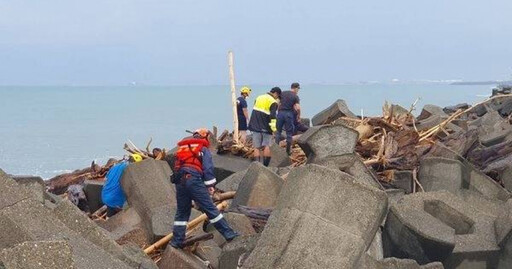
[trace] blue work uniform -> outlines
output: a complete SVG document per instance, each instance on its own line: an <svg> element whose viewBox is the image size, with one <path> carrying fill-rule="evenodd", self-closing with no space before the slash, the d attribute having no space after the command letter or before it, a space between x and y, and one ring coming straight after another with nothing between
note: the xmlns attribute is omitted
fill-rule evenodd
<svg viewBox="0 0 512 269"><path fill-rule="evenodd" d="M244 108L247 108L247 104L246 99L242 96L240 96L237 100L237 109L238 125L238 129L241 131L246 131L248 128L247 123L247 119L243 111Z"/></svg>
<svg viewBox="0 0 512 269"><path fill-rule="evenodd" d="M105 182L101 192L102 201L107 207L114 208L122 208L126 200L126 198L121 186L121 178L124 171L128 164L125 160L115 165L110 168L106 176Z"/></svg>
<svg viewBox="0 0 512 269"><path fill-rule="evenodd" d="M280 104L278 109L277 120L277 131L275 136L275 140L278 145L281 139L281 134L283 130L283 126L286 133L286 149L288 154L290 154L292 139L293 135L295 131L295 124L297 116L294 108L295 104L300 103L300 99L294 92L290 91L285 91L281 93Z"/></svg>
<svg viewBox="0 0 512 269"><path fill-rule="evenodd" d="M216 183L214 172L214 167L212 157L208 148L203 147L201 151L202 161L202 168L203 172L197 170L191 167L183 167L177 171L178 180L175 184L176 189L177 209L174 222L173 231L173 237L170 245L176 248L180 248L185 238L187 224L191 213L192 199L207 216L209 220L214 226L223 236L228 241L239 235L232 230L213 202L208 192L207 187L213 187Z"/></svg>

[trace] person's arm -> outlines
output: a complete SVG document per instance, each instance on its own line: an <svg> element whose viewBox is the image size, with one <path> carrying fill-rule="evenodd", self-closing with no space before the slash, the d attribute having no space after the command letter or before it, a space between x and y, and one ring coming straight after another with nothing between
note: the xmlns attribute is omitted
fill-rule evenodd
<svg viewBox="0 0 512 269"><path fill-rule="evenodd" d="M249 120L248 109L247 108L243 108L243 112L247 122L248 124Z"/></svg>
<svg viewBox="0 0 512 269"><path fill-rule="evenodd" d="M270 121L269 125L271 129L272 132L276 132L277 128L276 127L277 120L276 118L278 105L277 103L273 103L270 107Z"/></svg>
<svg viewBox="0 0 512 269"><path fill-rule="evenodd" d="M295 110L297 114L297 118L300 119L301 117L301 108L299 103L296 103L294 106L294 110Z"/></svg>
<svg viewBox="0 0 512 269"><path fill-rule="evenodd" d="M208 148L204 147L203 147L202 151L201 151L203 155L202 158L203 178L204 183L208 188L212 188L216 184L216 180L214 172L214 166L212 156Z"/></svg>
<svg viewBox="0 0 512 269"><path fill-rule="evenodd" d="M297 95L296 98L294 106L294 109L297 113L297 118L300 122L301 109L300 104L300 99Z"/></svg>
<svg viewBox="0 0 512 269"><path fill-rule="evenodd" d="M249 120L249 116L248 114L247 103L245 99L243 100L243 104L241 104L242 110L248 124Z"/></svg>

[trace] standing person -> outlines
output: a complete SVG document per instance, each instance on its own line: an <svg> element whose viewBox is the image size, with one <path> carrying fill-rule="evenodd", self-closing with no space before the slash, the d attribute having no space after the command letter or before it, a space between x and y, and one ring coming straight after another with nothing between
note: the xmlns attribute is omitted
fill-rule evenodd
<svg viewBox="0 0 512 269"><path fill-rule="evenodd" d="M252 133L253 137L253 143L254 151L253 160L257 161L261 161L260 156L260 151L263 150L263 165L268 166L271 159L270 144L272 136L272 133L276 131L276 116L278 104L277 100L281 94L281 90L279 87L275 87L270 90L270 92L257 97L251 115L249 125L249 129Z"/></svg>
<svg viewBox="0 0 512 269"><path fill-rule="evenodd" d="M275 139L278 145L281 139L281 134L284 126L286 133L286 151L289 156L291 153L292 138L294 134L295 128L295 123L300 117L300 100L297 94L300 89L300 84L296 82L291 84L291 91L284 91L281 96L281 100L280 105L278 110L277 123L277 131Z"/></svg>
<svg viewBox="0 0 512 269"><path fill-rule="evenodd" d="M248 125L248 119L249 119L246 99L248 98L251 92L251 88L245 86L240 89L241 96L237 99L237 107L238 127L240 136L240 140L242 144L246 144L246 140Z"/></svg>
<svg viewBox="0 0 512 269"><path fill-rule="evenodd" d="M110 168L105 178L105 182L101 192L102 201L107 207L107 217L111 217L121 211L124 204L126 200L126 198L121 186L121 181L122 175L129 162L125 160L116 164ZM138 162L142 161L142 156L138 154L131 154L128 160L130 162Z"/></svg>
<svg viewBox="0 0 512 269"><path fill-rule="evenodd" d="M196 203L207 216L216 229L220 232L228 242L239 235L232 230L213 202L211 196L213 194L216 181L214 173L214 167L211 153L208 148L209 144L208 138L210 134L209 130L202 128L195 131L192 137L185 138L178 143L178 149L176 153L176 160L174 165L172 181L175 185L176 189L177 208L173 230L174 235L170 244L173 248L182 248L182 244L185 239L186 229L191 212L192 200Z"/></svg>

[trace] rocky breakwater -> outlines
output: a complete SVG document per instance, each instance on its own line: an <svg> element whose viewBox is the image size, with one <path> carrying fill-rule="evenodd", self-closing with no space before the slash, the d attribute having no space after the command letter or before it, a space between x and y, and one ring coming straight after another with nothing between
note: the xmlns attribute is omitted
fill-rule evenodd
<svg viewBox="0 0 512 269"><path fill-rule="evenodd" d="M219 182L215 200L233 199L224 214L230 225L242 235L228 243L195 210L191 219L201 219L188 232L189 246L180 251L162 244L155 248L146 248L172 231L172 217L176 209L174 189L169 180L171 170L167 162L151 158L129 165L121 180L128 202L120 213L107 219L92 214L93 221L69 202L47 192L51 183L45 189L41 180L15 179L0 172L0 185L3 191L0 197L0 265L8 268L61 268L343 268L512 268L512 201L511 191L512 127L509 118L512 111L512 96L501 95L472 106L464 104L443 108L427 104L415 118L415 104L408 109L385 103L382 116L361 118L352 113L342 99L313 117L313 126L298 138L293 152L301 156L300 162L289 163L282 155L274 167L266 167L246 159L251 148L235 145L221 136L213 146ZM90 197L101 188L85 179L79 183L90 185ZM109 168L105 167L93 170L104 174ZM280 153L283 149L274 144L274 152ZM172 151L167 156L171 161Z"/></svg>

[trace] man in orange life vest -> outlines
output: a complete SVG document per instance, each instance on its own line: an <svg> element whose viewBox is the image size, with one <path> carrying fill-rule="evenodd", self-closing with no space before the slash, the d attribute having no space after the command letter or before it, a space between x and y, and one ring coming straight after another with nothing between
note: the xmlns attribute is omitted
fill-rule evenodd
<svg viewBox="0 0 512 269"><path fill-rule="evenodd" d="M216 229L220 232L227 241L230 241L239 235L233 231L214 204L210 195L213 194L216 181L214 173L214 167L211 154L208 148L209 144L208 138L210 133L207 129L202 128L195 131L192 137L186 138L179 142L174 168L173 182L176 187L177 209L173 230L174 235L170 245L176 248L182 248L182 244L185 238L186 228L191 212L191 204L193 199L196 203L207 216Z"/></svg>

